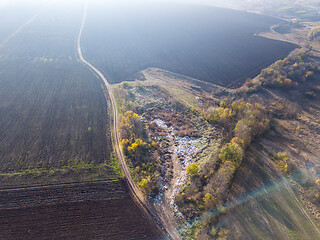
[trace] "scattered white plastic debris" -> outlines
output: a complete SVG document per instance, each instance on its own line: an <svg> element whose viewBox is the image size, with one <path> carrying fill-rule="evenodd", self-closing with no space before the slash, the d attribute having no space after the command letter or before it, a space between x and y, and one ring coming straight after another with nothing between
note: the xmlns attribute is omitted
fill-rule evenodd
<svg viewBox="0 0 320 240"><path fill-rule="evenodd" d="M155 122L159 127L163 128L168 129L168 126L164 123L166 122L161 119L155 119L151 122Z"/></svg>

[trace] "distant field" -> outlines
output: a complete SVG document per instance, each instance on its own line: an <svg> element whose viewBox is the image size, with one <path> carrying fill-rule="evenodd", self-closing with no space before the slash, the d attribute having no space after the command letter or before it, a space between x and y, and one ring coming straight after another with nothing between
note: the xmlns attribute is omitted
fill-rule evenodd
<svg viewBox="0 0 320 240"><path fill-rule="evenodd" d="M85 67L76 59L75 44L81 22L83 10L83 4L73 6L68 4L59 7L49 6L42 10L38 16L2 47L0 48L0 172L1 186L44 184L50 182L51 177L53 182L107 179L116 177L110 166L112 148L109 127L109 121L107 105L99 80ZM16 31L17 27L13 25L11 31L7 31L7 35Z"/></svg>
<svg viewBox="0 0 320 240"><path fill-rule="evenodd" d="M295 45L254 36L253 34L265 30L270 26L280 21L273 18L235 11L210 7L165 5L144 6L136 5L120 5L115 6L107 3L97 6L89 2L87 21L83 32L83 51L85 56L96 65L114 82L131 79L135 73L149 67L157 67L206 81L226 85L236 80L243 81L258 74L262 68L283 57L296 47Z"/></svg>
<svg viewBox="0 0 320 240"><path fill-rule="evenodd" d="M18 6L12 3L15 0L11 0L9 4L8 0L7 5L3 6L0 3L0 22L6 24L0 24L0 46L5 41L20 28L23 24L29 20L39 12L41 8L40 3L36 6L32 5L30 5L30 3L21 2Z"/></svg>
<svg viewBox="0 0 320 240"><path fill-rule="evenodd" d="M75 44L82 18L83 8L83 4L67 4L57 6L53 4L40 9L34 7L34 13L38 13L38 15L31 23L27 25L14 37L3 46L0 49L0 58L23 58L33 61L39 58L56 59L70 59L75 60L76 55L75 48ZM10 27L2 38L6 38L26 23L29 17L24 17L24 21L19 21L19 24L9 25ZM8 9L9 13L1 17L9 19L9 24L11 21L12 15L17 15L20 20L19 13L13 8L12 10ZM29 14L30 18L36 14ZM1 29L4 27L0 27L0 34L2 34ZM4 18L2 22L7 22ZM6 24L0 24L1 26Z"/></svg>

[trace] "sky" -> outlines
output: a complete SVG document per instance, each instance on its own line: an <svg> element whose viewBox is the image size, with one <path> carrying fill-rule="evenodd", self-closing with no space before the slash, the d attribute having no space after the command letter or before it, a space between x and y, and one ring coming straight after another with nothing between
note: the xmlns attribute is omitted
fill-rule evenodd
<svg viewBox="0 0 320 240"><path fill-rule="evenodd" d="M73 2L86 1L84 0L0 0L0 6L17 4L22 3L35 3L39 4L44 2L57 3L57 4L62 3L69 2ZM170 2L189 3L206 4L210 4L214 2L217 2L217 0L144 0L145 1L152 2L150 1ZM125 3L140 2L143 0L89 0L89 1L96 2L100 1L103 2L109 1L110 2L121 2Z"/></svg>
<svg viewBox="0 0 320 240"><path fill-rule="evenodd" d="M174 2L183 3L204 4L206 5L219 4L219 2L224 2L224 4L228 2L242 2L245 0L89 0L89 2L99 2L97 1L106 2L106 1L113 2L117 2L117 3L121 2L124 4L135 3L145 1L150 2L154 1L163 2L173 3ZM67 2L74 2L76 3L80 1L87 1L85 0L0 0L0 6L12 5L16 4L25 3L23 4L30 3L43 4L44 2L48 2L52 3L59 4ZM262 1L267 1L265 0L259 0ZM258 0L253 0L256 1Z"/></svg>
<svg viewBox="0 0 320 240"><path fill-rule="evenodd" d="M222 7L228 8L241 9L243 10L252 8L252 6L267 6L272 3L276 3L278 4L283 2L288 3L300 2L306 3L308 2L313 3L318 2L319 5L319 0L88 0L91 5L92 4L99 4L99 2L106 4L112 4L116 3L118 5L125 5L130 6L130 4L147 3L153 2L170 3L182 3L189 4L206 5ZM63 4L68 3L68 5L73 4L78 4L82 2L87 0L0 0L0 8L3 8L4 6L25 5L33 5L40 6L45 4L43 3L50 3L50 5L55 4Z"/></svg>

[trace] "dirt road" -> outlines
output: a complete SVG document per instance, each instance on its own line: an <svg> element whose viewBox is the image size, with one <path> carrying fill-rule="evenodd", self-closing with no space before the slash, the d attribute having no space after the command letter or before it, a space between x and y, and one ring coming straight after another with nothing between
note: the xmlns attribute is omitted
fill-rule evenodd
<svg viewBox="0 0 320 240"><path fill-rule="evenodd" d="M90 63L84 59L81 49L81 37L84 26L86 20L88 1L87 1L84 9L83 18L78 37L77 42L77 51L79 60L92 70L104 83L109 95L112 109L113 117L113 124L112 129L113 133L113 137L112 141L115 148L116 154L121 167L124 173L126 181L128 185L134 200L147 213L151 220L156 220L158 227L165 233L163 234L169 235L171 226L167 225L167 221L162 220L162 216L156 211L152 204L149 203L144 197L141 191L137 187L132 177L124 156L122 150L120 143L119 129L118 122L119 122L116 102L113 94L111 86L103 74L95 67ZM176 239L176 237L170 236L171 239Z"/></svg>

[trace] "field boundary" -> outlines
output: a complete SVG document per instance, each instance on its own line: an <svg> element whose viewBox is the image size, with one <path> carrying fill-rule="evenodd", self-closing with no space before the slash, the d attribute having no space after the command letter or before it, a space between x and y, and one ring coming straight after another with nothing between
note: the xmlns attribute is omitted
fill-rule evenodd
<svg viewBox="0 0 320 240"><path fill-rule="evenodd" d="M98 183L104 183L117 182L120 180L118 179L113 179L111 180L100 180L90 181L86 181L80 182L82 181L76 182L70 182L56 183L40 185L41 184L37 185L24 186L14 187L0 188L0 192L11 191L27 190L36 189L48 188L52 187L52 188L56 187L60 187L76 185L82 185Z"/></svg>

